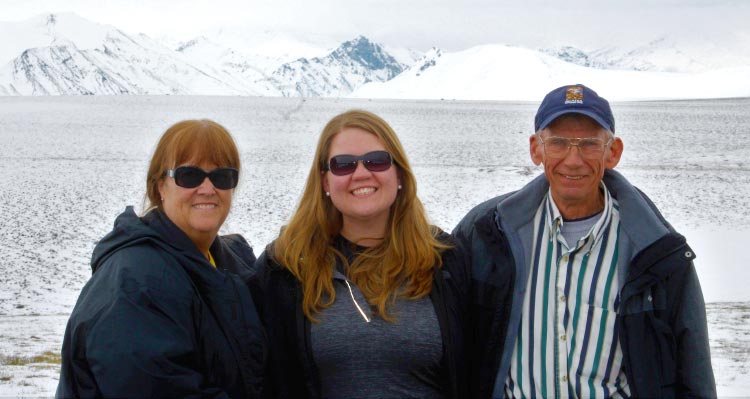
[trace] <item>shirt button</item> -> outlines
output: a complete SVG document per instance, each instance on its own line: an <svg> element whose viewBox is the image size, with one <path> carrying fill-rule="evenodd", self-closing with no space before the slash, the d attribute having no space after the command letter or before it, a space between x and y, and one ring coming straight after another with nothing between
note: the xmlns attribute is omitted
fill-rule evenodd
<svg viewBox="0 0 750 399"><path fill-rule="evenodd" d="M566 335L561 335L560 338L563 342L564 341L566 340Z"/></svg>
<svg viewBox="0 0 750 399"><path fill-rule="evenodd" d="M560 301L564 302L565 300L566 302L566 297L567 296L563 295L560 297Z"/></svg>
<svg viewBox="0 0 750 399"><path fill-rule="evenodd" d="M566 255L564 256L563 256L562 260L565 262L569 261L568 260L568 256Z"/></svg>
<svg viewBox="0 0 750 399"><path fill-rule="evenodd" d="M561 378L563 382L567 382L568 379L567 376L564 376Z"/></svg>

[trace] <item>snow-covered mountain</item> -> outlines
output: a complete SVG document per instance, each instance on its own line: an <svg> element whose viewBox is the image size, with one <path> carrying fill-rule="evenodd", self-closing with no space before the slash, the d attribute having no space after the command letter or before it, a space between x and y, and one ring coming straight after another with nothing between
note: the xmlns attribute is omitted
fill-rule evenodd
<svg viewBox="0 0 750 399"><path fill-rule="evenodd" d="M407 66L399 62L380 45L372 42L362 35L352 40L344 43L325 57L316 57L311 59L303 58L283 65L273 72L274 80L282 84L281 90L284 96L322 96L329 97L346 96L359 87L369 82L385 82L399 75Z"/></svg>
<svg viewBox="0 0 750 399"><path fill-rule="evenodd" d="M610 69L661 72L692 73L701 73L723 68L732 68L750 65L750 38L744 37L732 37L723 39L703 37L685 37L677 38L670 36L661 36L647 43L634 46L606 47L588 51L570 46L565 46L540 49L540 51L574 64L601 69Z"/></svg>
<svg viewBox="0 0 750 399"><path fill-rule="evenodd" d="M52 14L44 15L24 21L0 22L0 33L4 39L0 41L0 64L4 64L20 55L24 51L32 48L52 46L61 46L74 44L81 49L89 49L97 47L108 35L113 33L116 29L89 21L70 13Z"/></svg>
<svg viewBox="0 0 750 399"><path fill-rule="evenodd" d="M0 36L13 39L0 41L0 95L154 94L361 97L425 99L504 100L537 100L552 87L573 83L587 83L612 99L649 99L739 97L750 96L750 37L659 37L645 44L589 50L568 46L537 50L496 44L479 46L454 53L435 48L423 53L410 49L385 47L363 36L335 45L325 38L314 37L299 39L288 34L267 32L253 35L250 31L221 29L179 44L126 33L114 27L89 21L74 14L50 14L21 22L0 22Z"/></svg>
<svg viewBox="0 0 750 399"><path fill-rule="evenodd" d="M235 87L244 87L258 95L271 96L282 96L278 83L274 82L270 74L278 66L279 60L272 57L257 55L249 55L215 42L208 38L201 36L179 45L175 50L185 56L191 63L204 66L202 68L214 75L226 76L230 80L235 81Z"/></svg>
<svg viewBox="0 0 750 399"><path fill-rule="evenodd" d="M537 101L552 88L567 84L582 83L592 86L602 95L612 100L639 100L643 99L745 97L750 96L750 65L713 70L697 73L680 73L603 69L583 53L568 51L566 61L560 59L560 54L552 55L524 48L499 45L483 45L459 52L449 53L434 49L427 53L424 58L395 78L387 82L367 84L353 93L353 97L370 98L489 100L520 100Z"/></svg>
<svg viewBox="0 0 750 399"><path fill-rule="evenodd" d="M264 32L258 36L234 30L219 30L215 32L210 32L174 46L177 51L181 52L196 62L204 62L208 60L218 64L223 64L233 69L237 69L242 72L246 69L252 69L267 77L283 64L295 61L301 58L307 58L322 57L330 53L338 44L331 45L310 43L281 34L272 35ZM169 41L164 44L169 45Z"/></svg>
<svg viewBox="0 0 750 399"><path fill-rule="evenodd" d="M594 68L605 69L613 67L613 66L607 63L603 63L584 50L571 46L561 46L559 47L545 48L538 50L541 52L559 59L565 62L581 66Z"/></svg>
<svg viewBox="0 0 750 399"><path fill-rule="evenodd" d="M163 94L188 94L291 96L345 96L366 82L387 80L397 75L406 67L380 45L361 36L346 42L325 55L288 61L289 53L276 49L272 56L249 52L264 48L260 43L241 51L231 48L205 37L199 37L181 44L176 48L170 48L144 35L129 35L113 27L92 22L72 14L51 14L20 23L0 23L0 36L17 38L11 43L0 46L0 95ZM299 46L292 48L304 54L318 54L314 48ZM273 43L279 43L280 37L275 37Z"/></svg>
<svg viewBox="0 0 750 399"><path fill-rule="evenodd" d="M325 56L339 46L340 42L324 36L313 33L307 33L303 35L277 31L265 31L259 32L249 26L233 26L209 30L202 34L214 42L235 50L245 55L273 60L276 67L284 63L291 62L301 58L311 58Z"/></svg>
<svg viewBox="0 0 750 399"><path fill-rule="evenodd" d="M361 85L373 81L381 82L393 78L408 66L400 61L381 45L373 42L362 35L318 56L300 57L286 62L290 53L268 48L271 56L258 52L265 47L259 44L240 50L227 47L206 37L199 37L178 46L177 50L198 64L208 59L221 71L239 78L265 90L264 95L287 96L346 96ZM300 53L315 53L315 48L297 43L289 48ZM397 49L400 58L412 62L415 52L407 52ZM278 43L282 38L274 37L272 43ZM284 37L283 42L291 43L291 39Z"/></svg>
<svg viewBox="0 0 750 399"><path fill-rule="evenodd" d="M0 95L145 94L262 94L249 84L231 75L193 63L180 53L165 47L144 35L129 35L111 26L97 24L72 14L51 14L10 27L23 36L16 36L16 43L24 43L27 32L36 47L29 46L0 68ZM6 36L7 26L0 25L0 35Z"/></svg>

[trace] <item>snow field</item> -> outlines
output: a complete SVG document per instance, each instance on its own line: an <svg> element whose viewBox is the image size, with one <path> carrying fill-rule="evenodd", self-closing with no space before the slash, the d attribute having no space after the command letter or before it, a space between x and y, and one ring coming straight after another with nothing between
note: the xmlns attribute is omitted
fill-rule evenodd
<svg viewBox="0 0 750 399"><path fill-rule="evenodd" d="M238 141L243 163L241 181L223 233L242 233L259 253L276 235L295 207L309 169L318 135L327 120L348 108L364 108L379 114L392 125L403 142L418 181L419 194L433 222L449 232L471 207L489 198L519 188L542 171L528 159L528 140L537 103L254 98L240 97L0 97L0 239L4 261L0 265L0 396L47 396L53 393L58 373L54 355L58 353L65 322L80 290L90 275L89 258L95 243L110 230L115 217L129 204L141 208L147 163L158 137L172 123L187 118L211 118L226 126ZM750 171L745 155L750 145L750 99L629 103L613 103L618 133L626 143L624 157L617 169L649 195L669 221L686 236L697 255L696 265L707 301L714 366L722 397L750 393L750 313L745 250L750 219Z"/></svg>

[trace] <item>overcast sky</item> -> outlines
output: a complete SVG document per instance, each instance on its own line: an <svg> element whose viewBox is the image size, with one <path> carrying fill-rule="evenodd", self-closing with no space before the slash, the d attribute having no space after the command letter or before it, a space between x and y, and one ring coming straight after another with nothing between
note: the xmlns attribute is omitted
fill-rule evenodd
<svg viewBox="0 0 750 399"><path fill-rule="evenodd" d="M423 50L435 46L451 51L462 50L479 44L496 43L540 47L568 44L590 49L613 44L643 43L666 34L681 36L708 36L729 40L739 37L750 39L750 0L573 0L563 1L531 0L380 0L372 1L336 0L273 0L269 1L209 0L0 0L0 20L21 20L43 13L71 11L94 21L113 25L129 33L142 32L154 37L169 36L182 40L187 40L213 28L235 26L261 31L275 31L303 34L316 33L341 41L361 34L386 44Z"/></svg>

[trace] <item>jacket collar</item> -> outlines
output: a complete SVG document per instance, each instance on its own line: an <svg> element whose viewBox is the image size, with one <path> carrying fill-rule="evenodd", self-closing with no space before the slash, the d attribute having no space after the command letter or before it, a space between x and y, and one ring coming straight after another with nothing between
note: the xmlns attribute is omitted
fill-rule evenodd
<svg viewBox="0 0 750 399"><path fill-rule="evenodd" d="M499 202L496 208L496 212L498 219L502 219L505 226L514 231L518 230L523 226L532 222L535 214L541 202L549 189L549 184L544 174L541 174L534 179L521 189L507 196Z"/></svg>
<svg viewBox="0 0 750 399"><path fill-rule="evenodd" d="M606 169L603 180L612 197L618 201L621 217L621 232L627 235L634 254L639 253L673 230L654 205L645 195L632 185L617 171ZM503 220L504 225L513 230L518 230L523 226L533 221L534 214L547 193L549 189L549 183L543 173L520 190L509 195L499 202L495 209L497 220Z"/></svg>
<svg viewBox="0 0 750 399"><path fill-rule="evenodd" d="M621 231L628 236L633 250L632 254L638 254L661 238L674 231L649 198L634 186L629 183L620 173L613 170L605 170L604 181L613 197L617 199L619 204L621 217Z"/></svg>
<svg viewBox="0 0 750 399"><path fill-rule="evenodd" d="M169 245L192 257L197 257L208 262L192 240L159 209L154 209L142 217L143 222L147 225L163 238ZM209 248L215 261L217 268L223 268L227 261L225 254L217 236Z"/></svg>
<svg viewBox="0 0 750 399"><path fill-rule="evenodd" d="M152 210L142 217L138 217L132 206L128 206L124 212L117 217L112 231L108 234L96 245L91 259L92 272L95 272L105 259L120 249L148 241L190 258L198 264L204 263L211 267L208 261L186 234L169 219L164 213L157 209ZM218 268L226 268L231 270L235 268L243 270L248 266L235 265L236 259L227 253L218 236L211 245L210 250Z"/></svg>

